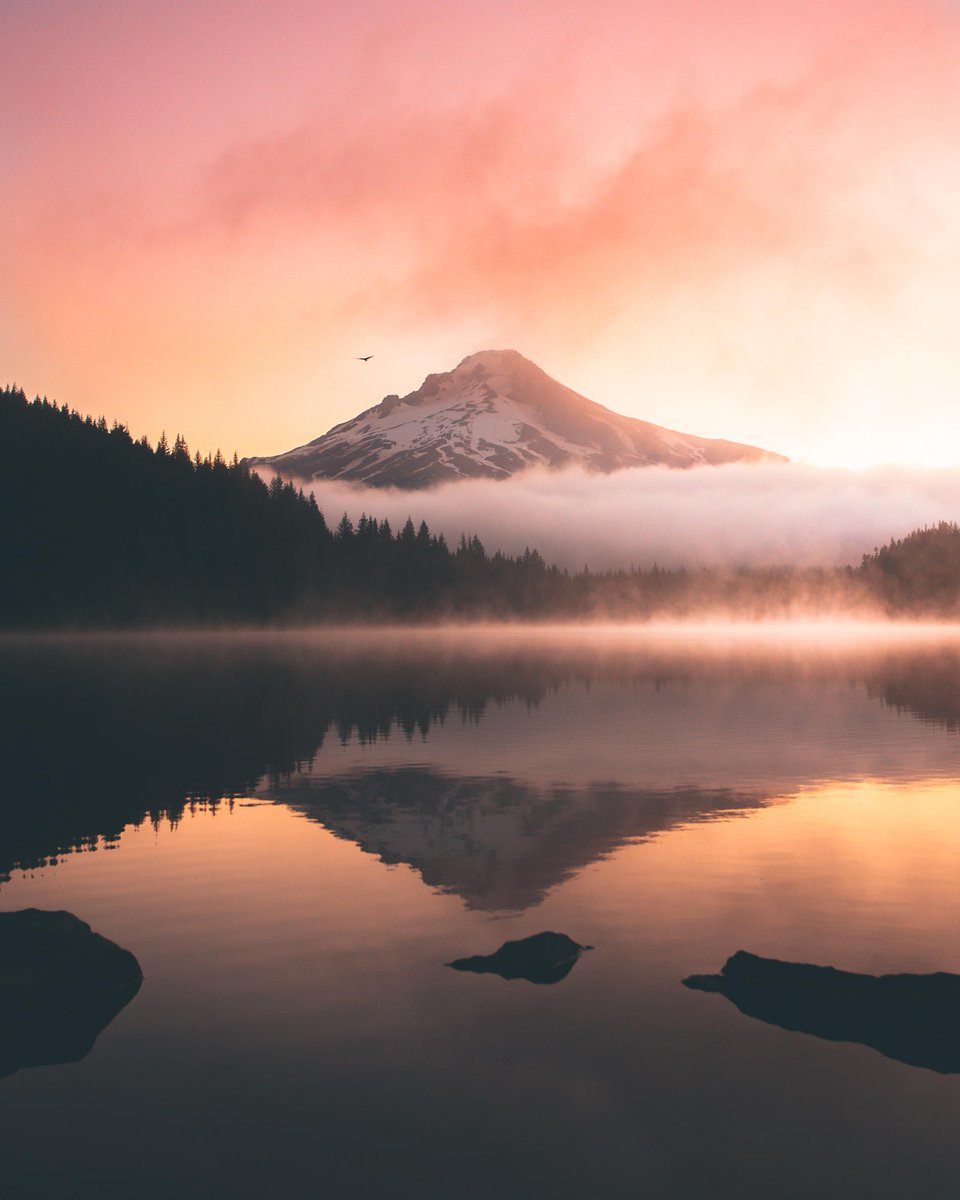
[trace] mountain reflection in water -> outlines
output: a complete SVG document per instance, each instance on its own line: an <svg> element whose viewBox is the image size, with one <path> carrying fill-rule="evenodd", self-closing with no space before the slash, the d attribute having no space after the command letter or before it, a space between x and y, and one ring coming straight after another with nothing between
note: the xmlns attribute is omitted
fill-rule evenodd
<svg viewBox="0 0 960 1200"><path fill-rule="evenodd" d="M275 785L270 791L280 800L391 865L405 863L413 867L429 886L459 895L469 907L491 911L519 911L535 905L553 887L627 843L642 840L688 822L750 812L769 801L759 795L688 788L647 791L611 783L582 787L537 787L506 776L454 777L424 768L402 767Z"/></svg>
<svg viewBox="0 0 960 1200"><path fill-rule="evenodd" d="M648 838L682 824L750 812L815 780L911 772L909 754L884 758L892 709L953 730L960 721L960 651L936 642L783 647L637 636L598 641L573 633L561 640L533 633L513 637L411 634L174 635L24 639L0 641L0 748L8 781L0 808L0 875L54 861L61 854L114 840L128 824L178 818L187 806L253 793L288 805L389 862L412 864L430 886L459 894L470 907L517 911L537 903L550 888L628 842ZM938 770L920 748L913 751L917 776ZM460 736L476 724L484 726L484 738Z"/></svg>

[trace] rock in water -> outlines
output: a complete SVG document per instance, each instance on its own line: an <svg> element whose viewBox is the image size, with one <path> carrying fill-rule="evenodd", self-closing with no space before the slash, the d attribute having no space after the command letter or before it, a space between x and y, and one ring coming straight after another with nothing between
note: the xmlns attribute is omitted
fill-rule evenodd
<svg viewBox="0 0 960 1200"><path fill-rule="evenodd" d="M943 973L923 975L904 974L876 976L846 972L835 968L767 959L740 950L728 959L719 975L692 976L682 981L688 988L721 993L745 1014L787 1030L808 1033L828 1040L860 1043L901 1062L943 1073L960 1073L960 976Z"/></svg>
<svg viewBox="0 0 960 1200"><path fill-rule="evenodd" d="M0 914L0 1078L25 1067L80 1061L90 1051L100 1033L139 991L143 976L135 955L92 931L90 926L69 912L28 909Z"/></svg>
<svg viewBox="0 0 960 1200"><path fill-rule="evenodd" d="M580 945L566 935L547 931L519 940L506 942L494 954L460 959L446 964L456 970L478 973L493 973L510 980L521 978L536 984L551 984L559 982L569 974L582 952L593 947Z"/></svg>

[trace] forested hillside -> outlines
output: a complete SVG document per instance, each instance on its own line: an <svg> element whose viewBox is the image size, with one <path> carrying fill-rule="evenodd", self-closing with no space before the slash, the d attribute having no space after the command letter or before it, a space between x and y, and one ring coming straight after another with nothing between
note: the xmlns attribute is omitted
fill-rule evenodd
<svg viewBox="0 0 960 1200"><path fill-rule="evenodd" d="M22 390L0 391L0 449L4 463L0 481L0 620L8 626L240 623L353 617L406 616L450 610L519 613L542 608L566 581L532 550L520 558L488 557L476 538L465 538L452 550L423 523L392 531L387 522L363 516L355 528L345 518L332 530L312 499L276 477L269 486L235 458L191 456L185 442L134 440L124 426L86 417L42 399L28 402Z"/></svg>
<svg viewBox="0 0 960 1200"><path fill-rule="evenodd" d="M355 526L344 516L332 528L312 498L277 477L268 485L240 461L191 453L182 438L154 446L127 431L7 387L0 396L0 627L21 628L284 624L314 621L485 619L631 619L730 616L746 619L848 614L869 616L960 617L960 527L943 522L866 555L859 566L832 569L760 568L727 571L638 569L574 574L546 564L534 548L515 558L487 553L478 539L465 532L454 547L411 518L398 531L374 516L363 516Z"/></svg>
<svg viewBox="0 0 960 1200"><path fill-rule="evenodd" d="M895 539L862 560L859 574L870 592L876 596L885 609L894 614L912 614L920 616L931 613L954 618L960 616L960 527L955 523L942 521L934 526L917 530L901 539Z"/></svg>

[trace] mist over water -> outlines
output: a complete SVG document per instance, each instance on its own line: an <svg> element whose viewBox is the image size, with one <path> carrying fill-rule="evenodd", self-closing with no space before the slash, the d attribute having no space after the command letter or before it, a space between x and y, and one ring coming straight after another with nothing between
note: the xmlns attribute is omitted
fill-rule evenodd
<svg viewBox="0 0 960 1200"><path fill-rule="evenodd" d="M354 522L362 513L389 520L395 528L411 516L454 543L463 532L478 534L489 552L520 553L528 546L538 549L548 562L571 568L667 567L822 566L853 564L876 547L920 527L960 518L960 467L936 470L882 467L859 471L792 465L730 465L679 470L651 467L600 475L573 468L554 472L535 468L503 481L465 480L422 491L357 486L334 480L295 480L306 492L312 491L331 525L346 511Z"/></svg>

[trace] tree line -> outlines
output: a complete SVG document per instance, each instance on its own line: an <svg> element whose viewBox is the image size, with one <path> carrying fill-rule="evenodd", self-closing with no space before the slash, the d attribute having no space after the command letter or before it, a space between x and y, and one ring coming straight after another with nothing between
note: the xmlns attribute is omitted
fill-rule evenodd
<svg viewBox="0 0 960 1200"><path fill-rule="evenodd" d="M418 617L449 612L513 615L537 612L566 576L532 549L517 557L488 555L477 537L464 535L456 546L411 519L394 531L388 521L364 515L354 524L345 514L332 529L312 497L277 476L268 484L235 457L192 455L184 438L134 439L125 425L88 417L45 399L28 400L21 388L7 387L0 394L0 444L5 462L0 477L0 622L9 627L226 624Z"/></svg>
<svg viewBox="0 0 960 1200"><path fill-rule="evenodd" d="M455 546L410 517L400 529L365 513L355 524L346 514L332 528L312 497L277 476L268 484L234 456L191 454L184 438L134 439L128 429L7 387L0 394L0 626L14 628L228 625L366 620L637 618L733 614L747 618L868 608L880 615L960 615L960 528L943 522L866 555L858 567L815 570L792 569L568 571L548 564L534 548L516 556L488 552L477 537L464 532Z"/></svg>

